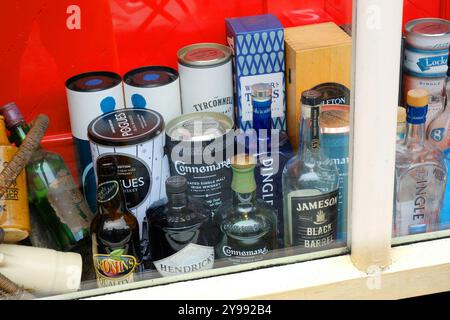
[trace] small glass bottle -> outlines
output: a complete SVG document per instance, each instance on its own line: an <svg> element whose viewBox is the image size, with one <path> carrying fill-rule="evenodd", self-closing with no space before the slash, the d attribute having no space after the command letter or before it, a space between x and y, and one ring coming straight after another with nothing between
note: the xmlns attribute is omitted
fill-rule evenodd
<svg viewBox="0 0 450 320"><path fill-rule="evenodd" d="M302 93L302 112L300 128L301 132L300 137L299 153L288 161L283 172L283 180L285 232L285 245L290 246L298 246L308 248L320 248L335 242L337 235L337 223L339 191L339 173L335 163L325 155L320 145L321 135L319 125L320 109L322 102L321 92L310 90Z"/></svg>
<svg viewBox="0 0 450 320"><path fill-rule="evenodd" d="M120 181L117 174L117 165L114 157L110 156L104 156L97 159L97 173L98 177L97 196L97 213L91 224L92 250L94 267L97 278L97 282L100 287L105 287L123 284L133 282L135 273L139 268L141 261L141 254L138 222L135 216L128 210Z"/></svg>
<svg viewBox="0 0 450 320"><path fill-rule="evenodd" d="M395 205L393 234L395 237L433 231L439 229L439 218L447 177L447 168L441 151L426 141L425 128L429 97L428 92L422 89L413 89L407 93L407 130L405 139L397 144L395 176L396 180L395 191Z"/></svg>
<svg viewBox="0 0 450 320"><path fill-rule="evenodd" d="M34 153L26 168L29 202L39 215L40 219L44 222L59 250L66 251L85 248L86 244L84 240L89 238L89 228L93 215L83 196L77 187L69 170L60 155L38 148ZM30 129L15 103L10 103L0 108L0 114L5 117L6 125L11 134L10 139L16 146L20 146Z"/></svg>
<svg viewBox="0 0 450 320"><path fill-rule="evenodd" d="M219 224L224 236L223 239L216 247L216 256L220 258L225 258L233 264L239 264L258 261L264 259L265 255L278 247L276 234L277 226L277 218L273 209L266 203L262 200L256 197L256 185L254 175L254 170L256 162L255 157L245 154L238 154L232 158L232 169L233 173L232 184L232 199L225 202L217 209L215 222Z"/></svg>
<svg viewBox="0 0 450 320"><path fill-rule="evenodd" d="M207 270L213 268L214 262L214 244L211 240L210 230L209 225L211 221L211 211L208 206L199 199L188 196L187 191L188 187L186 178L182 176L171 176L166 181L166 191L168 199L168 203L164 206L150 212L150 236L151 254L154 266L162 276L168 276L197 271Z"/></svg>

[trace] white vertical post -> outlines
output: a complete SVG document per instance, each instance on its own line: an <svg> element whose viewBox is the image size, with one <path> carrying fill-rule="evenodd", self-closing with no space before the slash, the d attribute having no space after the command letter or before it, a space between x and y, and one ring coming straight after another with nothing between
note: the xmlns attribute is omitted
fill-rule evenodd
<svg viewBox="0 0 450 320"><path fill-rule="evenodd" d="M350 165L350 212L351 258L356 267L365 272L375 272L389 265L392 227L394 180L396 124L399 84L403 0L353 0L353 72L352 113L353 129L351 133L350 155L353 157Z"/></svg>

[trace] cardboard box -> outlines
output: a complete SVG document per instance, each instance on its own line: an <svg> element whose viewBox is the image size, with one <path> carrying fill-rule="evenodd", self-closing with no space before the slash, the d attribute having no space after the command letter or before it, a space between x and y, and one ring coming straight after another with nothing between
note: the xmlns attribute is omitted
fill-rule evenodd
<svg viewBox="0 0 450 320"><path fill-rule="evenodd" d="M283 27L279 21L274 15L268 14L255 16L234 18L226 18L226 27L227 43L232 50L233 54L234 86L235 84L236 126L243 130L252 128L252 122L251 85L262 82L272 84L273 95L272 106L272 127L285 130L286 125L285 120L286 101L285 98L285 62L284 39L284 31Z"/></svg>
<svg viewBox="0 0 450 320"><path fill-rule="evenodd" d="M286 55L286 80L287 102L287 129L289 138L294 149L298 147L300 107L300 103L301 93L322 84L329 85L336 82L336 86L346 89L346 94L342 97L328 97L324 103L333 104L349 104L349 89L351 85L352 41L351 37L333 22L295 27L285 29Z"/></svg>

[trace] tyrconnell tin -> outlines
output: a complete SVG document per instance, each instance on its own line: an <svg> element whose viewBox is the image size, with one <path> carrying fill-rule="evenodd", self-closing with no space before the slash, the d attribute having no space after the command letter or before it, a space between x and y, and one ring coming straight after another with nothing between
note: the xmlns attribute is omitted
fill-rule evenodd
<svg viewBox="0 0 450 320"><path fill-rule="evenodd" d="M161 115L155 111L143 109L125 109L103 115L93 120L88 127L88 135L90 142L93 161L95 165L97 159L103 156L112 155L116 158L118 165L118 174L122 184L128 208L138 219L141 231L141 238L143 234L142 225L147 209L161 205L166 202L165 181L169 175L168 157L164 153L165 138L164 131L165 124Z"/></svg>
<svg viewBox="0 0 450 320"><path fill-rule="evenodd" d="M203 199L211 209L216 209L220 204L231 196L231 165L230 160L234 153L234 140L233 121L225 115L213 112L190 113L176 118L167 124L166 132L168 153L170 157L170 170L172 175L185 176L188 182L188 192L194 197Z"/></svg>
<svg viewBox="0 0 450 320"><path fill-rule="evenodd" d="M217 112L225 114L231 119L234 119L233 89L231 49L224 45L212 43L200 43L184 47L178 51L178 69L180 77L182 108L183 114L194 112Z"/></svg>

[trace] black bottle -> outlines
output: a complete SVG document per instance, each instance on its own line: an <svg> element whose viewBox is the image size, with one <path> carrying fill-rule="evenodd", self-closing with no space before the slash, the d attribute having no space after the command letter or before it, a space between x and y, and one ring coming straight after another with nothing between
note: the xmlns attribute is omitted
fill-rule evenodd
<svg viewBox="0 0 450 320"><path fill-rule="evenodd" d="M109 156L105 156L97 159L98 188L97 186L97 213L91 224L93 259L98 284L102 287L122 284L134 281L135 273L139 268L141 261L141 256L138 221L132 213L127 209L125 199L120 181L117 175L117 166L114 158Z"/></svg>
<svg viewBox="0 0 450 320"><path fill-rule="evenodd" d="M212 268L214 263L214 227L211 223L212 219L210 210L207 205L200 200L187 195L187 179L181 176L171 176L166 181L166 190L168 199L168 203L164 206L149 212L150 230L150 238L151 254L154 266L162 276L166 276L204 270Z"/></svg>

